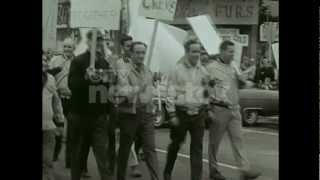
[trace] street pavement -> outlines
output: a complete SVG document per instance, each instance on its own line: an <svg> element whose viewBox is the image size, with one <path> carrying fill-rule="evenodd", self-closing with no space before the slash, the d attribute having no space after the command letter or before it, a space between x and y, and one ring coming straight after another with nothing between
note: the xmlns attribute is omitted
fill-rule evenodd
<svg viewBox="0 0 320 180"><path fill-rule="evenodd" d="M278 126L277 119L265 119L259 122L255 127L243 127L243 134L245 146L249 160L253 168L262 172L262 176L255 180L278 180L279 170L278 164L279 160L278 141ZM221 144L218 159L220 163L220 169L223 175L227 177L227 180L239 180L239 172L235 164L229 140L226 135ZM181 147L175 166L172 179L185 180L190 179L190 165L189 150L190 138L188 134L185 144ZM169 129L167 128L156 129L156 144L159 162L160 174L162 180L162 172L164 168L167 150L167 146L169 142ZM70 175L69 170L65 169L63 161L64 153L61 153L59 162L55 163L55 169L57 177L57 180L70 180ZM208 131L206 131L204 139L203 158L203 180L209 180L208 161L208 155L207 151L208 147ZM90 151L88 165L89 170L91 177L87 180L99 180L96 163L92 151ZM128 171L128 180L149 180L150 178L145 162L143 162L138 166L144 175L140 178L131 178L129 169Z"/></svg>

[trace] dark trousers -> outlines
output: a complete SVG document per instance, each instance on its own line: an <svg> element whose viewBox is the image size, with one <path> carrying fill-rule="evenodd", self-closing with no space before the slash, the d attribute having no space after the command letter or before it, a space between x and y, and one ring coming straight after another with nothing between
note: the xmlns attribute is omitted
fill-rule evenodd
<svg viewBox="0 0 320 180"><path fill-rule="evenodd" d="M70 127L70 135L71 159L71 180L80 180L81 174L85 167L87 160L89 149L91 146L97 163L99 173L102 180L109 180L111 177L111 173L109 169L108 144L109 146L108 127L109 123L106 114L94 115L87 115L70 113L69 119Z"/></svg>
<svg viewBox="0 0 320 180"><path fill-rule="evenodd" d="M108 132L109 134L109 146L108 151L110 162L110 173L111 171L113 175L114 174L116 162L116 137L115 132L117 125L117 117L115 113L115 111L110 111L112 112L109 117L109 121L110 123Z"/></svg>
<svg viewBox="0 0 320 180"><path fill-rule="evenodd" d="M170 134L171 142L168 147L168 151L165 168L164 174L171 175L177 156L177 154L186 137L187 131L189 131L191 138L190 150L191 176L191 180L202 180L202 159L203 143L203 139L205 127L204 119L205 117L203 113L199 115L190 116L183 111L176 110L176 113L180 123L177 127L172 127L170 130Z"/></svg>
<svg viewBox="0 0 320 180"><path fill-rule="evenodd" d="M134 140L137 135L142 138L142 148L145 155L145 160L149 170L150 175L152 180L159 180L158 171L158 160L155 149L155 130L154 128L151 114L146 113L138 110L136 114L125 114L123 113L119 114L120 139L120 144L118 160L117 169L117 180L126 180L126 172L130 150Z"/></svg>

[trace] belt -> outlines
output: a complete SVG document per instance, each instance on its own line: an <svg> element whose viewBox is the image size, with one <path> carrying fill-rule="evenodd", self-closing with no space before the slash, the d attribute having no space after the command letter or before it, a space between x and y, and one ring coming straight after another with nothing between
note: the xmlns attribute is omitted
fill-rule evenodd
<svg viewBox="0 0 320 180"><path fill-rule="evenodd" d="M60 99L67 100L71 99L71 96L66 96L60 95Z"/></svg>

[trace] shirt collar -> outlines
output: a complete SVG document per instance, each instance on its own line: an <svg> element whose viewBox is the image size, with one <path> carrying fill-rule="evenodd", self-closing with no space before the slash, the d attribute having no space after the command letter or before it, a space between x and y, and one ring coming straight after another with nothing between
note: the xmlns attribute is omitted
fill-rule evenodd
<svg viewBox="0 0 320 180"><path fill-rule="evenodd" d="M187 58L185 56L185 59L183 61L184 66L189 69L191 68L195 68L199 69L200 68L200 64L199 60L196 66L192 66Z"/></svg>

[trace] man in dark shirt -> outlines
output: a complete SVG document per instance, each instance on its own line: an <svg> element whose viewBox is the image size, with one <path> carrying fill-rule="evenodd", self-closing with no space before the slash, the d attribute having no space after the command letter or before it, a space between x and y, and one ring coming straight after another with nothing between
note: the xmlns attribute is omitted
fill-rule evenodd
<svg viewBox="0 0 320 180"><path fill-rule="evenodd" d="M107 117L108 113L108 92L109 82L107 78L110 77L110 67L107 61L105 60L103 40L102 34L98 30L97 34L95 63L94 68L91 66L90 59L91 52L88 50L74 59L71 64L68 82L68 85L72 93L70 112L70 124L71 158L71 180L80 180L80 177L86 163L87 154L91 145L96 159L99 172L102 180L106 180L110 178L110 174L108 158L108 127L109 123ZM93 31L89 31L87 35L89 49L92 47L93 41Z"/></svg>

